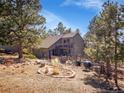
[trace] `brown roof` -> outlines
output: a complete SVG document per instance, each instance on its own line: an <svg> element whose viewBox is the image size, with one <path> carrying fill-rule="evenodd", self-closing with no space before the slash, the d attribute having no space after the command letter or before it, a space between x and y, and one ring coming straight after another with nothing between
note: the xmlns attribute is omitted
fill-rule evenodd
<svg viewBox="0 0 124 93"><path fill-rule="evenodd" d="M42 44L38 47L42 48L48 48L58 41L59 39L64 38L68 38L73 37L78 33L74 32L73 33L69 33L62 35L54 36L50 36L43 40Z"/></svg>
<svg viewBox="0 0 124 93"><path fill-rule="evenodd" d="M74 33L70 33L64 34L62 38L68 38L73 37L78 33L76 32L72 32Z"/></svg>

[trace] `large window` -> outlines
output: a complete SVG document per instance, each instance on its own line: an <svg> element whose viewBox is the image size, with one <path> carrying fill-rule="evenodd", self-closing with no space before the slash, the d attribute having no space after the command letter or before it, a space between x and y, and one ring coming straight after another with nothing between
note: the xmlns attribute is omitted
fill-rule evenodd
<svg viewBox="0 0 124 93"><path fill-rule="evenodd" d="M62 41L65 43L66 43L66 40Z"/></svg>
<svg viewBox="0 0 124 93"><path fill-rule="evenodd" d="M64 39L63 42L65 43L69 43L70 41L70 39Z"/></svg>

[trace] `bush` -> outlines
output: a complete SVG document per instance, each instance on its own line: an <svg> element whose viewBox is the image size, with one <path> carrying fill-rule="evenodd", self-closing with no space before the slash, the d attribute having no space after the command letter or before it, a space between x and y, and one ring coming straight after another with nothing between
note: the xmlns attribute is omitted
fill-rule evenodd
<svg viewBox="0 0 124 93"><path fill-rule="evenodd" d="M25 58L36 59L37 57L30 52L32 51L28 51L30 50L25 48L24 47L23 52Z"/></svg>
<svg viewBox="0 0 124 93"><path fill-rule="evenodd" d="M5 49L1 48L0 49L0 53L4 53L5 51Z"/></svg>
<svg viewBox="0 0 124 93"><path fill-rule="evenodd" d="M28 54L26 55L30 54L29 50L27 49L23 49L23 54Z"/></svg>
<svg viewBox="0 0 124 93"><path fill-rule="evenodd" d="M24 54L25 59L26 58L34 59L38 58L34 55L30 53L28 54Z"/></svg>

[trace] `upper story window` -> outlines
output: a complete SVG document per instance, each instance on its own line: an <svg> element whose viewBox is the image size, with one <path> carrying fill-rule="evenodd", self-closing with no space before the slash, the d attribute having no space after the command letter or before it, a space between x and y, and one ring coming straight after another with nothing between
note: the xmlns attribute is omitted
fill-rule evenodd
<svg viewBox="0 0 124 93"><path fill-rule="evenodd" d="M66 43L66 40L62 41L65 43Z"/></svg>
<svg viewBox="0 0 124 93"><path fill-rule="evenodd" d="M67 43L71 42L70 41L70 39L66 39L62 42Z"/></svg>

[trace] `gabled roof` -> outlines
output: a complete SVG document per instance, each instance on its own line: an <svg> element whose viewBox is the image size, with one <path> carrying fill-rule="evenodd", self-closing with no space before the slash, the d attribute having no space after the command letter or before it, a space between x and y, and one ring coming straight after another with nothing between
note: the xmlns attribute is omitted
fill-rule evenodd
<svg viewBox="0 0 124 93"><path fill-rule="evenodd" d="M74 33L70 33L64 34L62 38L68 38L73 37L78 33L76 32L72 32Z"/></svg>
<svg viewBox="0 0 124 93"><path fill-rule="evenodd" d="M74 32L73 33L69 33L61 35L55 36L49 36L43 40L41 45L38 47L43 48L48 48L57 42L59 39L64 38L69 38L73 37L78 33Z"/></svg>

